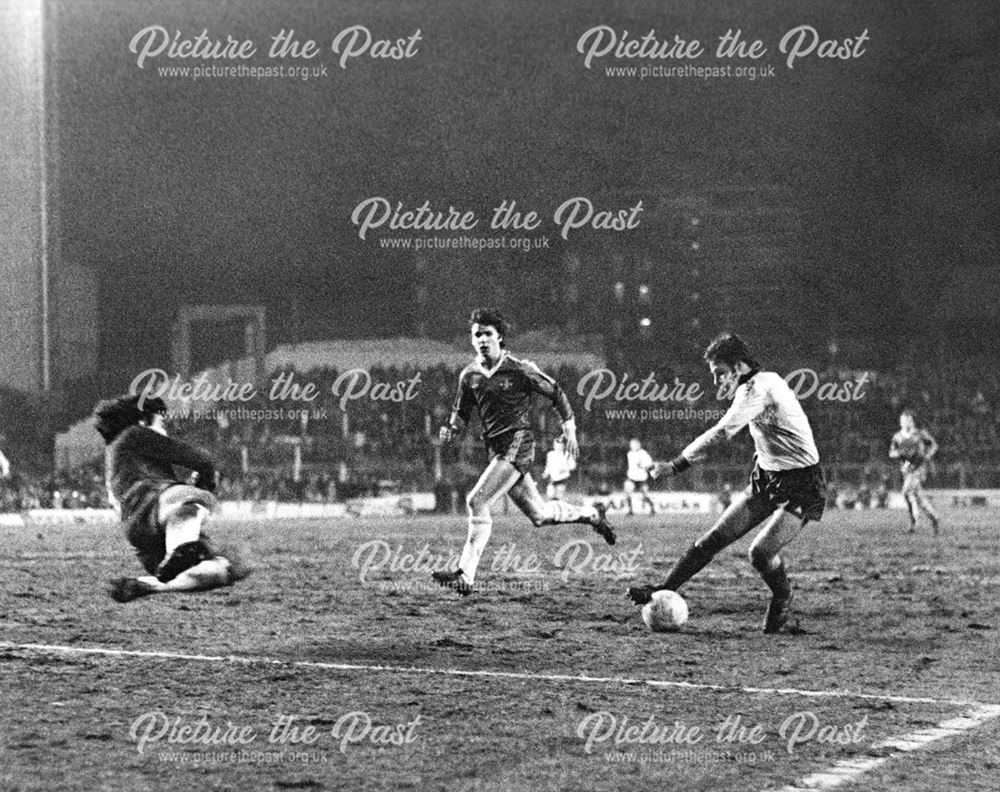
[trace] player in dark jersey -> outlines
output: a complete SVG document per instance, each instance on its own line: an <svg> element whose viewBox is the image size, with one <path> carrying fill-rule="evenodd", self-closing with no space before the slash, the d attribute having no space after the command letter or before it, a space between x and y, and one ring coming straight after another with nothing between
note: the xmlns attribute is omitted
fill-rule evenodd
<svg viewBox="0 0 1000 792"><path fill-rule="evenodd" d="M907 409L899 417L900 430L892 437L889 453L890 458L900 460L903 479L902 492L907 505L910 521L910 532L914 532L920 512L923 511L930 519L934 536L939 534L940 520L923 491L923 485L927 475L927 463L936 453L938 446L935 440L926 430L917 428L913 413Z"/></svg>
<svg viewBox="0 0 1000 792"><path fill-rule="evenodd" d="M228 585L246 576L248 570L213 551L202 533L203 520L215 507L216 470L209 456L195 447L167 436L165 427L166 405L161 399L126 396L100 403L95 410L95 425L106 444L106 481L110 500L119 512L128 539L149 574L138 578L121 578L112 582L111 596L119 602L127 602L142 596L159 593L202 590ZM178 477L175 466L193 471L195 484L189 484Z"/></svg>
<svg viewBox="0 0 1000 792"><path fill-rule="evenodd" d="M587 523L611 545L616 541L614 531L606 519L604 506L579 507L564 501L543 499L529 471L534 455L535 442L530 423L530 410L533 394L539 394L550 400L562 419L565 450L574 459L578 453L575 420L568 400L560 385L531 362L513 357L505 350L506 321L498 311L478 309L470 316L471 340L478 357L460 373L458 392L448 424L440 429L440 440L447 443L461 427L467 424L474 409L478 412L490 462L467 498L468 515L468 537L456 571L433 573L433 580L466 596L471 592L479 562L492 530L491 505L505 494L538 526L562 523Z"/></svg>

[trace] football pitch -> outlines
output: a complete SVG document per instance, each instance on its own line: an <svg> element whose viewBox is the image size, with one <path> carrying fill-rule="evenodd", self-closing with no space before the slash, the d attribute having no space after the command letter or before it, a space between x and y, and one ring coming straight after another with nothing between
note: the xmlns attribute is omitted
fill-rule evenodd
<svg viewBox="0 0 1000 792"><path fill-rule="evenodd" d="M672 561L711 521L700 515L617 518L619 543L610 549L584 525L535 529L520 515L498 517L476 581L483 589L466 599L429 585L429 572L460 552L466 527L461 516L274 522L213 522L210 532L215 543L237 545L256 572L232 588L201 594L152 597L121 606L105 594L108 579L140 570L116 525L0 528L3 543L0 600L0 790L777 790L838 788L919 791L996 789L1000 783L1000 541L993 512L943 508L943 535L906 534L903 512L830 512L793 543L787 556L796 596L797 630L776 637L760 634L766 591L746 561L747 538L732 547L683 589L692 618L677 634L651 634L623 595L627 585L661 579Z"/></svg>

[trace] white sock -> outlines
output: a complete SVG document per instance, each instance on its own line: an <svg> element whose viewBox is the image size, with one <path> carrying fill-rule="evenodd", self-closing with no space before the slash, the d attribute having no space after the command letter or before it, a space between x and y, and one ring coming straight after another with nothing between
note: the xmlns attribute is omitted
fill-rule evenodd
<svg viewBox="0 0 1000 792"><path fill-rule="evenodd" d="M198 541L200 537L203 521L209 510L198 503L196 507L196 514L179 515L168 518L165 528L165 535L166 555L168 556L179 546L183 544Z"/></svg>
<svg viewBox="0 0 1000 792"><path fill-rule="evenodd" d="M592 506L579 506L563 501L549 501L546 505L546 516L555 523L568 523L579 522L596 518L597 514L596 508Z"/></svg>
<svg viewBox="0 0 1000 792"><path fill-rule="evenodd" d="M468 522L468 537L461 556L459 567L463 573L464 581L470 585L475 581L474 580L481 556L490 537L492 528L492 520L490 515L480 516L470 514Z"/></svg>

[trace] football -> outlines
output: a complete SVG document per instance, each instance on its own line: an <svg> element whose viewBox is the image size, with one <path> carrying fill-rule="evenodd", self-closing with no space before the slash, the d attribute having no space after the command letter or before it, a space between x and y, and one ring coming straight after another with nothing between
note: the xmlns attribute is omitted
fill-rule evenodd
<svg viewBox="0 0 1000 792"><path fill-rule="evenodd" d="M668 632L678 630L688 619L689 612L686 601L676 592L668 590L661 590L654 593L650 602L644 605L641 613L643 621L652 632Z"/></svg>

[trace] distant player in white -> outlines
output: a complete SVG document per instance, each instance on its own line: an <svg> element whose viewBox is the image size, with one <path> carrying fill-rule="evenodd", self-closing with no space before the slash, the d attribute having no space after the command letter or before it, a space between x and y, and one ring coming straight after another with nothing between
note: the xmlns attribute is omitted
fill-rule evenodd
<svg viewBox="0 0 1000 792"><path fill-rule="evenodd" d="M631 438L627 455L627 470L624 485L629 515L634 514L633 495L637 489L640 493L642 505L648 506L650 514L656 514L655 504L649 493L649 487L650 471L655 464L648 452L642 448L640 440L636 438Z"/></svg>
<svg viewBox="0 0 1000 792"><path fill-rule="evenodd" d="M792 592L780 551L794 539L808 522L821 520L825 504L825 483L810 425L796 397L780 375L764 371L740 336L726 333L712 341L704 355L717 385L735 379L737 385L732 405L720 421L685 448L680 455L668 462L656 463L655 473L678 474L700 460L710 445L732 437L748 426L756 449L756 462L748 489L737 495L713 527L690 546L670 571L662 584L629 588L627 595L638 605L646 604L657 589L676 590L707 565L719 552L764 522L749 550L749 560L773 593L764 622L764 633L779 633L787 623L791 612Z"/></svg>
<svg viewBox="0 0 1000 792"><path fill-rule="evenodd" d="M5 479L9 477L11 468L10 463L6 456L0 450L0 479Z"/></svg>
<svg viewBox="0 0 1000 792"><path fill-rule="evenodd" d="M545 467L541 476L548 481L546 492L546 498L551 501L561 501L565 499L567 486L572 473L576 468L576 460L567 451L564 439L560 436L553 440L552 447L547 453Z"/></svg>
<svg viewBox="0 0 1000 792"><path fill-rule="evenodd" d="M934 456L938 449L936 441L926 430L917 428L913 413L907 409L899 417L900 430L892 437L889 453L890 458L901 460L901 470L903 478L902 493L907 505L910 521L910 533L915 531L919 514L922 510L930 519L934 536L939 534L940 520L923 491L923 485L927 475L927 462Z"/></svg>

